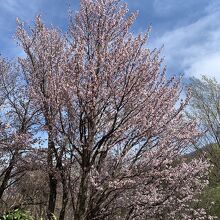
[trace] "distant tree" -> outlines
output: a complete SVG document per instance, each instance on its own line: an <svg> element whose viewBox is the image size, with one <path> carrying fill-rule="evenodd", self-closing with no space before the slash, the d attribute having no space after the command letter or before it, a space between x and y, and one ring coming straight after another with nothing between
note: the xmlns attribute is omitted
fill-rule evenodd
<svg viewBox="0 0 220 220"><path fill-rule="evenodd" d="M220 84L214 78L210 78L203 76L202 79L192 78L190 79L189 86L191 87L192 95L190 106L187 111L187 115L188 115L190 119L196 119L204 133L203 137L197 142L193 142L196 149L196 154L204 154L210 161L213 167L211 172L209 176L209 186L203 193L201 199L200 207L208 208L210 214L218 216L220 219L220 196L219 192L220 186Z"/></svg>
<svg viewBox="0 0 220 220"><path fill-rule="evenodd" d="M203 76L203 79L191 78L189 85L191 89L192 96L189 109L187 112L188 116L192 119L196 119L200 126L201 130L203 130L205 135L201 138L199 142L195 142L195 147L199 150L206 153L210 160L214 166L212 173L214 178L214 182L219 182L220 180L220 120L220 85L214 78L210 78Z"/></svg>
<svg viewBox="0 0 220 220"><path fill-rule="evenodd" d="M31 135L31 128L33 124L33 120L35 113L31 109L31 102L27 98L25 94L25 85L21 83L19 76L17 66L12 63L1 57L0 60L0 101L1 99L0 108L0 156L1 154L0 162L0 199L1 201L4 192L7 188L20 179L24 172L27 168L24 162L23 154L30 150L33 143Z"/></svg>
<svg viewBox="0 0 220 220"><path fill-rule="evenodd" d="M29 106L28 113L23 115L26 122L33 122L30 127L25 123L25 133L34 138L37 133L47 137L44 147L41 151L31 149L29 163L36 156L39 163L39 169L47 174L48 184L47 218L53 220L54 214L61 220L65 219L68 205L73 209L69 218L76 220L88 220L115 219L119 220L170 219L203 219L208 217L203 209L194 209L189 205L207 184L208 162L202 157L188 160L183 155L191 142L197 140L201 135L194 121L185 121L184 116L184 110L189 100L189 96L177 106L181 90L180 80L173 77L168 79L162 67L159 50L150 51L146 46L148 33L134 36L130 33L130 29L136 17L136 13L128 15L127 6L119 0L81 0L80 10L75 15L71 15L68 35L52 27L48 29L37 16L34 27L26 28L25 24L19 21L16 35L18 42L26 55L18 59L23 76L17 88L24 83L25 92L21 96L24 100L9 108L18 109L19 106ZM20 113L12 111L13 115L20 119ZM32 186L34 190L38 190L38 184ZM24 154L24 162L28 157ZM16 95L21 93L12 93Z"/></svg>

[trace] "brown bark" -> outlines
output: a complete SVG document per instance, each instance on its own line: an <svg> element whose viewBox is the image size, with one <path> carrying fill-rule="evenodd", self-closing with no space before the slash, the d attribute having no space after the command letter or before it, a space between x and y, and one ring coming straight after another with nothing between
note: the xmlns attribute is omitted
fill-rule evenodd
<svg viewBox="0 0 220 220"><path fill-rule="evenodd" d="M47 216L49 220L53 220L53 215L55 211L56 200L57 194L57 180L54 174L53 167L53 152L55 147L51 135L50 131L49 133L48 138L48 165L50 170L49 171L49 198L47 212Z"/></svg>
<svg viewBox="0 0 220 220"><path fill-rule="evenodd" d="M85 219L86 205L87 193L88 189L87 176L86 172L83 172L81 179L80 187L78 195L78 200L75 213L75 218L73 218L79 220L83 220Z"/></svg>
<svg viewBox="0 0 220 220"><path fill-rule="evenodd" d="M2 183L0 187L0 200L2 197L4 192L7 187L9 179L10 179L12 170L14 166L12 165L14 164L10 164L9 167L8 167L6 172L5 173Z"/></svg>
<svg viewBox="0 0 220 220"><path fill-rule="evenodd" d="M59 217L59 220L64 220L65 216L66 208L68 201L68 190L66 178L64 171L65 172L63 169L61 175L62 181L63 190L62 201L62 206Z"/></svg>
<svg viewBox="0 0 220 220"><path fill-rule="evenodd" d="M3 180L2 179L2 184L0 186L0 200L2 197L4 192L8 185L8 183L11 177L11 173L14 167L15 162L18 152L16 151L13 155L11 159L10 163L5 172Z"/></svg>
<svg viewBox="0 0 220 220"><path fill-rule="evenodd" d="M88 146L83 149L83 152L84 150L82 161L82 167L81 165L82 171L80 185L79 192L77 197L78 197L74 218L75 219L79 220L83 220L86 219L86 211L88 191L88 178L90 162L89 161L90 155L88 150Z"/></svg>

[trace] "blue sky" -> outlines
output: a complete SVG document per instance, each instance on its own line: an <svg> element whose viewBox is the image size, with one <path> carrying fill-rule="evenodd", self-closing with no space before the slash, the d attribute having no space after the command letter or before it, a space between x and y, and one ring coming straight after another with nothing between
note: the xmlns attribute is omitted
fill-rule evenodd
<svg viewBox="0 0 220 220"><path fill-rule="evenodd" d="M165 59L164 64L166 64L169 74L175 74L184 73L186 77L191 76L199 77L203 75L214 77L220 82L220 0L126 0L130 11L139 10L139 16L133 28L133 33L143 32L149 25L153 26L149 43L149 47L151 48L164 46L162 54ZM21 50L17 47L13 37L15 31L16 25L15 21L17 17L26 22L31 23L36 15L40 13L47 24L52 24L66 31L68 20L68 8L77 9L79 4L79 0L1 0L0 9L0 53L4 56L11 58L21 54Z"/></svg>

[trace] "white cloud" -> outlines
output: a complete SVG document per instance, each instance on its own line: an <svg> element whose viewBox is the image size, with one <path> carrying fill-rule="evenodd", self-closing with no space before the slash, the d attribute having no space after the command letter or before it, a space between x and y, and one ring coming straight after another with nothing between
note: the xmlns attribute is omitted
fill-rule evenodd
<svg viewBox="0 0 220 220"><path fill-rule="evenodd" d="M171 69L174 69L183 72L188 76L194 76L199 77L204 74L208 76L213 77L220 81L220 22L219 24L220 16L220 11L216 4L212 4L205 9L207 14L196 21L192 23L167 32L153 41L152 44L155 47L159 47L164 44L165 61L169 67L175 67Z"/></svg>
<svg viewBox="0 0 220 220"><path fill-rule="evenodd" d="M208 54L207 56L203 56L200 60L194 61L194 62L188 70L187 68L188 74L201 78L201 75L205 75L211 77L215 77L220 83L220 51L219 53L213 54Z"/></svg>

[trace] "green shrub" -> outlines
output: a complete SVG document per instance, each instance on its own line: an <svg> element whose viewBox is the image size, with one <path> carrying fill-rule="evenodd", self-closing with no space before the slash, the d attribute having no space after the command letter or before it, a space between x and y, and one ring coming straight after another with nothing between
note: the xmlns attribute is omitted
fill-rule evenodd
<svg viewBox="0 0 220 220"><path fill-rule="evenodd" d="M217 216L219 220L220 218L220 184L216 185L218 186L211 186L209 187L202 193L201 198L201 202L200 207L204 208L208 211L210 215Z"/></svg>
<svg viewBox="0 0 220 220"><path fill-rule="evenodd" d="M15 210L8 212L1 217L0 220L34 220L28 213L24 211L19 209L15 209Z"/></svg>

